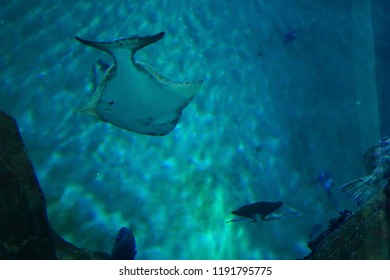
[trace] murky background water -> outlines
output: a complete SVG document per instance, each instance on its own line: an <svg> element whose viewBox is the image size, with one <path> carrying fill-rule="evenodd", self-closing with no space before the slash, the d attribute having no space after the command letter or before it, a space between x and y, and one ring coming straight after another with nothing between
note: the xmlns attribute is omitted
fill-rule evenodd
<svg viewBox="0 0 390 280"><path fill-rule="evenodd" d="M21 1L4 2L0 8L0 33L2 38L0 64L0 109L9 113L17 119L40 182L47 198L49 219L53 228L62 236L79 247L109 252L119 228L124 225L132 228L137 240L138 259L298 259L309 253L306 245L309 233L316 224L324 225L341 210L354 208L354 203L338 191L339 186L362 175L362 152L388 133L385 91L388 93L386 55L389 44L385 39L389 7L379 1L247 0L216 1L212 0L160 1ZM202 90L184 111L180 123L172 133L161 138L135 134L72 112L73 108L84 104L93 90L91 66L99 59L112 63L112 58L108 54L78 43L72 36L101 41L136 35L150 35L162 31L167 33L162 40L137 52L135 59L151 64L165 76L182 81L205 80ZM234 217L230 212L249 202L278 200L303 214L299 217L291 216L268 222L246 223L224 223ZM320 171L329 171L334 181L331 198L317 180Z"/></svg>

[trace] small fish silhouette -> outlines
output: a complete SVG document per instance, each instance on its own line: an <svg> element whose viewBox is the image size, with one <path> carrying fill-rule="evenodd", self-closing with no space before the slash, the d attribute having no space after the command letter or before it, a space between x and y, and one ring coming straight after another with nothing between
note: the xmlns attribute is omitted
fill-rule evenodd
<svg viewBox="0 0 390 280"><path fill-rule="evenodd" d="M331 188L332 189L334 185L334 181L332 176L330 172L326 170L322 170L324 171L321 171L317 179L317 181L322 188L325 189L328 195L328 197L332 198L333 194L332 196Z"/></svg>
<svg viewBox="0 0 390 280"><path fill-rule="evenodd" d="M261 201L260 202L256 202L251 204L249 204L242 206L237 210L232 211L231 213L235 215L247 218L252 220L252 222L256 222L257 221L256 216L259 215L262 221L267 221L272 220L278 218L278 217L269 216L272 214L272 213L282 207L283 203L282 201L273 202L269 202ZM227 222L226 223L237 221L239 220L235 219L234 219Z"/></svg>
<svg viewBox="0 0 390 280"><path fill-rule="evenodd" d="M283 40L285 44L287 44L297 39L297 35L294 31L290 31L286 33L283 36Z"/></svg>

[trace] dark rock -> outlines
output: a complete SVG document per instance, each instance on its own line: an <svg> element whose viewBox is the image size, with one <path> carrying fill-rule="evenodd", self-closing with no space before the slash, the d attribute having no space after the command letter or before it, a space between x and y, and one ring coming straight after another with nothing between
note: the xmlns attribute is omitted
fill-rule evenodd
<svg viewBox="0 0 390 280"><path fill-rule="evenodd" d="M77 247L61 238L59 235L54 232L53 233L54 243L55 245L58 259L65 260L108 260L110 256L109 254L102 252L95 252L82 249L78 248Z"/></svg>
<svg viewBox="0 0 390 280"><path fill-rule="evenodd" d="M37 179L32 165L28 157L15 120L11 117L4 113L0 113L0 259L56 259L56 253L47 217L46 208L46 201Z"/></svg>
<svg viewBox="0 0 390 280"><path fill-rule="evenodd" d="M50 227L47 216L46 201L35 174L32 164L27 155L16 121L6 113L0 112L0 259L108 259L110 254L95 252L90 252L86 250L80 249L59 237Z"/></svg>
<svg viewBox="0 0 390 280"><path fill-rule="evenodd" d="M308 248L312 250L313 251L315 251L320 244L325 241L327 237L340 227L345 221L347 221L352 214L352 212L348 211L349 210L339 211L340 217L329 220L329 224L327 230L320 233L314 238L308 242Z"/></svg>
<svg viewBox="0 0 390 280"><path fill-rule="evenodd" d="M304 259L331 260L348 260L352 259L359 260L365 260L390 259L390 229L388 225L390 225L390 188L384 188L383 192L381 192L353 214L349 212L340 212L340 218L331 220L330 225L320 241L309 245L313 251Z"/></svg>

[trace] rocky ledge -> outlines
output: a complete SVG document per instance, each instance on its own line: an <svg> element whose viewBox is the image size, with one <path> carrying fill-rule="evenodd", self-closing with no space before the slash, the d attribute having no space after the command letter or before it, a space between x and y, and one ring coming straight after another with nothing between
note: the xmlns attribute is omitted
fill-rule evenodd
<svg viewBox="0 0 390 280"><path fill-rule="evenodd" d="M63 239L52 230L48 221L46 203L45 197L41 189L32 164L28 156L16 122L12 117L3 112L0 112L0 259L108 259L109 255L102 252L92 252L78 248Z"/></svg>

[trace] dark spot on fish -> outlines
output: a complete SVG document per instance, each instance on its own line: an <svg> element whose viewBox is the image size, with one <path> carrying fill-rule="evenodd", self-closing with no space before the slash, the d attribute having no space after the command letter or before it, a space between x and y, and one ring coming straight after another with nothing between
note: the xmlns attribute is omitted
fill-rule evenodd
<svg viewBox="0 0 390 280"><path fill-rule="evenodd" d="M111 106L116 102L112 101L108 103L110 106Z"/></svg>

